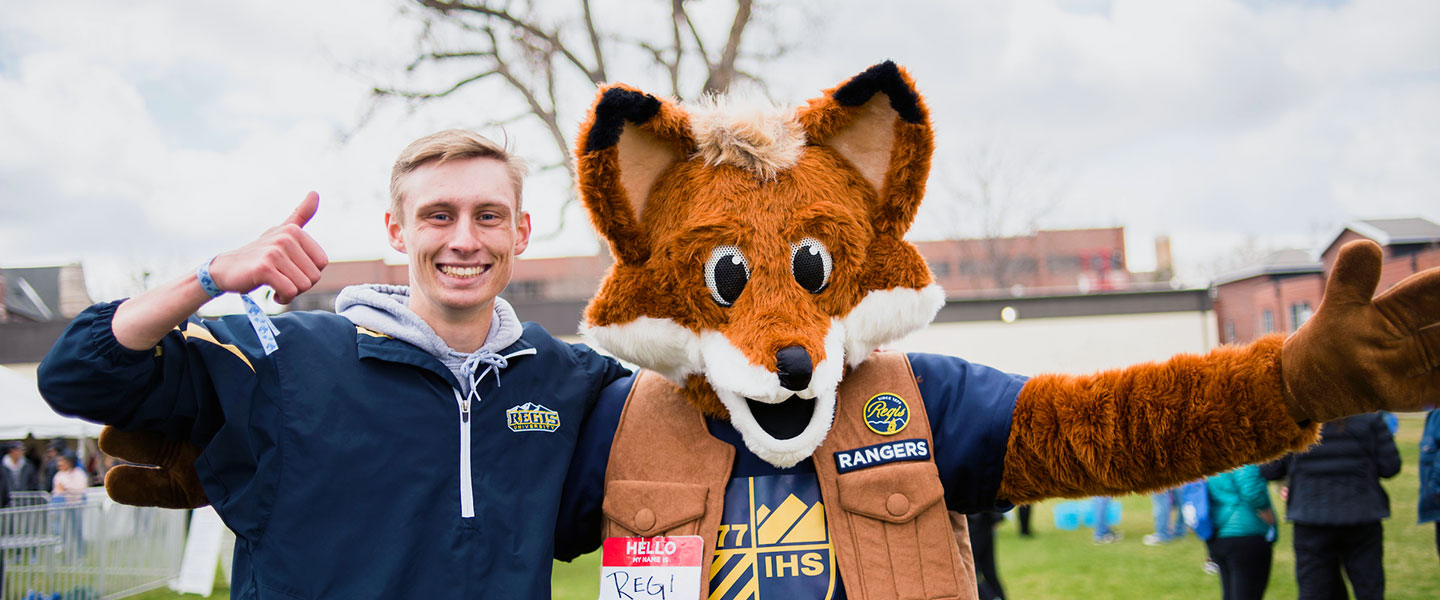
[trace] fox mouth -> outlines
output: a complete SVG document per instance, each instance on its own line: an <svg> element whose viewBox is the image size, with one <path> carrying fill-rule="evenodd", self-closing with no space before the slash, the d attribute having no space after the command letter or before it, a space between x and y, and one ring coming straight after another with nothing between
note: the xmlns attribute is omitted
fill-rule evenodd
<svg viewBox="0 0 1440 600"><path fill-rule="evenodd" d="M778 440L788 440L799 436L810 423L814 414L816 404L814 395L807 399L792 394L787 400L776 403L766 403L747 398L745 400L755 421L765 433Z"/></svg>

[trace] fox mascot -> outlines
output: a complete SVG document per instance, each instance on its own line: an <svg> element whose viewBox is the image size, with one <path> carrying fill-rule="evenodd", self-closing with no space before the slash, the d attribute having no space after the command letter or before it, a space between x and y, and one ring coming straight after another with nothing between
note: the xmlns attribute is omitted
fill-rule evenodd
<svg viewBox="0 0 1440 600"><path fill-rule="evenodd" d="M1295 334L1096 374L1017 377L952 357L876 350L928 324L946 300L916 249L904 240L922 198L934 144L928 110L906 71L886 61L790 111L718 99L687 107L620 84L602 88L577 139L578 184L595 227L610 245L615 262L586 311L581 332L590 343L643 368L624 396L602 401L587 421L571 467L556 533L556 554L564 559L595 549L603 537L698 535L704 539L702 598L976 598L976 588L961 514L1058 497L1120 494L1162 488L1309 446L1325 420L1377 410L1414 411L1440 397L1440 270L1422 272L1375 298L1382 255L1374 243L1353 243L1342 250L1317 313ZM148 504L194 505L192 457L153 439L109 432L112 447L164 468L109 477Z"/></svg>

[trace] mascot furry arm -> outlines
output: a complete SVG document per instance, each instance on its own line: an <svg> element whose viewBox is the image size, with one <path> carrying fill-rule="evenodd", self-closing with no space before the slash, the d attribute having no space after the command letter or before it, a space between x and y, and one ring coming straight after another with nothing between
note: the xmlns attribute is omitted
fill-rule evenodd
<svg viewBox="0 0 1440 600"><path fill-rule="evenodd" d="M592 343L671 380L699 413L729 420L754 455L783 468L810 456L831 431L837 387L878 348L928 324L945 301L916 249L903 240L922 198L934 143L927 110L905 70L884 62L793 111L712 103L688 108L619 84L603 88L578 139L579 186L597 229L610 242L616 262L588 310L583 332ZM999 497L1019 504L1047 497L1119 493L1164 487L1241 464L1256 462L1313 443L1320 421L1377 410L1414 411L1440 396L1440 269L1420 273L1374 298L1380 271L1379 247L1361 241L1344 247L1317 313L1296 334L1092 375L1041 375L1028 380L1014 406ZM110 432L121 444L116 456L161 466L161 470L115 469L106 480L113 497L128 503L170 506L204 504L189 454L155 449L165 441ZM777 435L766 429L774 415L799 411L805 426L797 433Z"/></svg>

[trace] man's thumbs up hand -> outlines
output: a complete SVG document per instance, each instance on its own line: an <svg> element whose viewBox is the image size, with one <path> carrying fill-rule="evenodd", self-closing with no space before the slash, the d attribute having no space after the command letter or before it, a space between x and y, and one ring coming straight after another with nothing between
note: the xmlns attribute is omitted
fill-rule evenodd
<svg viewBox="0 0 1440 600"><path fill-rule="evenodd" d="M230 292L247 293L266 284L275 291L275 300L285 305L319 281L322 271L328 263L328 258L322 248L303 228L314 216L318 208L318 194L310 192L299 205L281 224L266 231L256 240L236 250L218 255L210 264L210 274L219 290Z"/></svg>

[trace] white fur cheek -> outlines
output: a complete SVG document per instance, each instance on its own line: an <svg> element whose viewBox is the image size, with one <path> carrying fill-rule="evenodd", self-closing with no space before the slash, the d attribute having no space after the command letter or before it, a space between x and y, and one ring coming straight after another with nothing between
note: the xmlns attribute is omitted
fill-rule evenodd
<svg viewBox="0 0 1440 600"><path fill-rule="evenodd" d="M799 436L786 440L778 440L769 435L757 422L743 397L717 389L717 394L730 413L730 423L741 435L746 447L759 458L779 468L789 468L811 456L827 437L833 423L835 408L835 393L817 394L814 413L806 427Z"/></svg>
<svg viewBox="0 0 1440 600"><path fill-rule="evenodd" d="M830 329L824 340L825 359L814 366L809 390L816 395L834 394L843 375L844 368L846 330L845 324L838 319L832 319Z"/></svg>
<svg viewBox="0 0 1440 600"><path fill-rule="evenodd" d="M591 327L583 322L580 327L580 334L590 345L641 367L655 371L678 385L682 386L689 375L701 372L703 367L701 356L701 338L692 331L669 320L649 317L640 317L635 320L624 324Z"/></svg>
<svg viewBox="0 0 1440 600"><path fill-rule="evenodd" d="M721 333L717 331L705 331L700 336L700 354L703 364L703 371L712 388L718 391L722 390L762 402L775 402L788 397L790 393L779 386L778 376L764 367L755 365Z"/></svg>
<svg viewBox="0 0 1440 600"><path fill-rule="evenodd" d="M853 367L859 365L869 354L882 345L896 341L911 333L928 325L945 303L945 292L938 284L932 284L922 289L898 288L873 291L867 294L845 318L844 323L847 336L845 345L847 362Z"/></svg>

